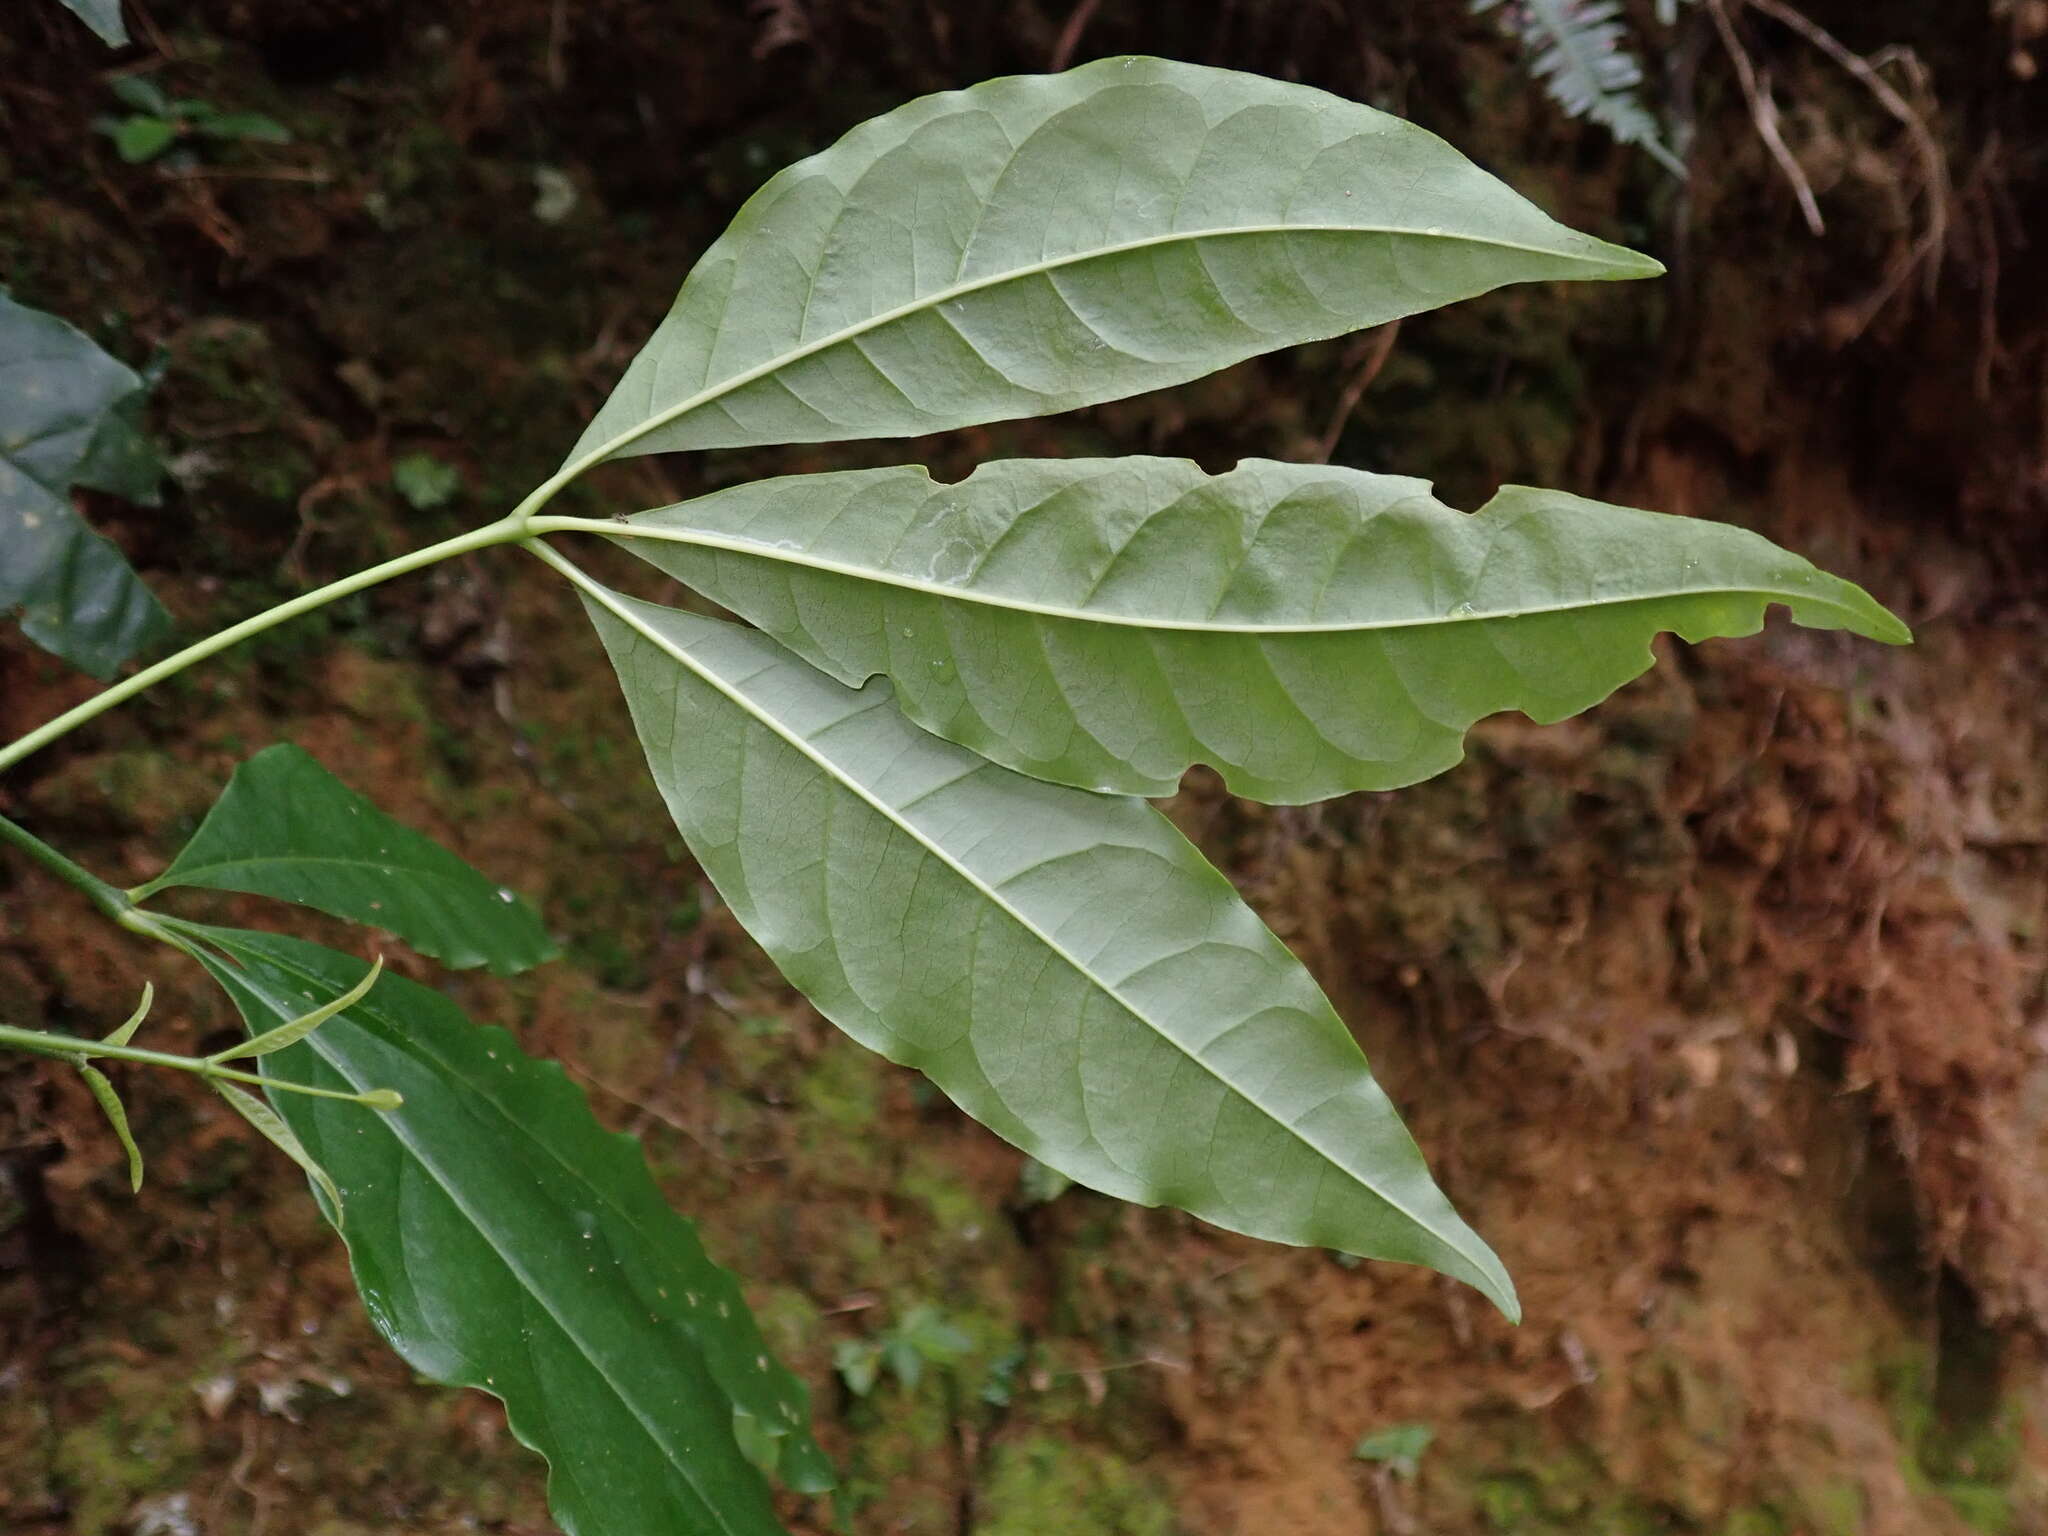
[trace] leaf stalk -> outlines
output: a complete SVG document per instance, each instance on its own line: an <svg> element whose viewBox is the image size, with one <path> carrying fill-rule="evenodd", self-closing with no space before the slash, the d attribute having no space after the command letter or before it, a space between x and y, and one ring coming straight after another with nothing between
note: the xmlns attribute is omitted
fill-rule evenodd
<svg viewBox="0 0 2048 1536"><path fill-rule="evenodd" d="M208 636L110 686L0 749L0 771L7 769L85 723L202 660L339 599L456 556L522 538L527 520L565 481L558 475L504 518L468 532L381 563L301 595Z"/></svg>
<svg viewBox="0 0 2048 1536"><path fill-rule="evenodd" d="M11 820L0 816L0 843L10 845L47 870L85 894L104 915L126 927L126 920L132 913L133 904L126 892L99 877Z"/></svg>
<svg viewBox="0 0 2048 1536"><path fill-rule="evenodd" d="M389 1088L352 1093L299 1084L228 1066L211 1057L193 1057L7 1025L0 1025L0 1047L50 1057L83 1067L96 1058L181 1071L209 1080L221 1079L255 1087L353 1103L387 1111L402 1107L402 1098Z"/></svg>

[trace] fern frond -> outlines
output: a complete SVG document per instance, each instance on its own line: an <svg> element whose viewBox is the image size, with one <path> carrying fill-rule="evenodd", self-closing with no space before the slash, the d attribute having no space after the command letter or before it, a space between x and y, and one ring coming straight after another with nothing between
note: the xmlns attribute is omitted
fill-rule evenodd
<svg viewBox="0 0 2048 1536"><path fill-rule="evenodd" d="M1663 141L1660 123L1638 95L1644 72L1632 49L1619 0L1471 0L1471 12L1477 16L1501 9L1501 23L1529 55L1529 71L1569 116L1599 122L1619 141L1639 145L1680 178L1685 175L1684 166Z"/></svg>

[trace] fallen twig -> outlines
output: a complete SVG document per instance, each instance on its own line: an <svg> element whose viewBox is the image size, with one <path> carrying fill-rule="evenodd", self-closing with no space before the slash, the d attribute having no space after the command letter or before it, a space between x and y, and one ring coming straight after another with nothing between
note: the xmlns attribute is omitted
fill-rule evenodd
<svg viewBox="0 0 2048 1536"><path fill-rule="evenodd" d="M1825 225L1809 180L1781 136L1776 105L1766 84L1762 83L1729 17L1724 0L1708 0L1707 6L1736 72L1758 134L1792 188L1810 232L1817 237L1825 234Z"/></svg>

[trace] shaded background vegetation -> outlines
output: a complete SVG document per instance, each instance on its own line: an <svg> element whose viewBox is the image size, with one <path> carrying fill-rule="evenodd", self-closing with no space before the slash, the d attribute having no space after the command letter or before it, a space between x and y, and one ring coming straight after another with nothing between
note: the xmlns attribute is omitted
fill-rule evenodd
<svg viewBox="0 0 2048 1536"><path fill-rule="evenodd" d="M948 475L1000 454L1316 457L1428 476L1465 507L1508 478L1747 524L1866 585L1920 631L1905 653L1787 630L1685 652L1577 723L1489 722L1461 768L1417 790L1282 811L1235 804L1196 774L1171 808L1332 991L1453 1193L1519 1276L1530 1320L1516 1331L1434 1276L1262 1245L1050 1184L913 1079L837 1038L773 975L679 849L582 619L537 568L505 551L346 603L188 675L10 775L0 808L121 881L152 876L237 759L281 734L540 903L571 957L526 979L449 979L465 1007L561 1057L743 1276L778 1348L811 1379L861 1532L1683 1533L1836 1536L2048 1531L2048 995L2048 690L2042 689L2048 562L2048 7L2035 0L1807 0L1801 12L1883 70L1937 149L1784 19L1703 0L1657 31L1646 94L1691 152L1687 185L1548 103L1496 28L1453 1L483 0L130 0L138 47L110 55L51 0L11 0L0 30L0 281L134 361L163 360L150 423L177 481L162 510L90 503L192 633L500 512L552 467L704 246L767 173L914 93L1135 49L1300 79L1401 112L1442 133L1564 219L1669 260L1665 284L1515 290L1365 337L1248 364L1168 395L926 442L721 454L607 469L573 510L634 508L765 473L923 458ZM419 1387L377 1343L298 1177L200 1093L154 1078L130 1094L154 1178L139 1200L72 1074L0 1062L0 1528L35 1535L547 1531L540 1476L488 1400ZM0 868L0 1014L23 1024L103 1031L153 974L170 1048L198 1048L233 1027L220 1001L30 869ZM289 126L291 144L222 144L190 164L123 165L91 125L117 71ZM22 732L89 688L9 633L0 637L0 736ZM924 1341L922 1379L853 1391L833 1363L902 1337ZM1810 232L1716 21L1749 60L1827 229ZM393 464L422 452L460 471L452 497L422 511L393 484ZM1407 1425L1434 1433L1414 1465L1352 1454L1360 1438Z"/></svg>

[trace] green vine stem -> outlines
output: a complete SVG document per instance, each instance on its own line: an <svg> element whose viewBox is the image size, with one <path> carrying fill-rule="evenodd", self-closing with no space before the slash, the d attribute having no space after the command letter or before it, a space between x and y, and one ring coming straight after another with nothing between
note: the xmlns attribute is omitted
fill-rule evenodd
<svg viewBox="0 0 2048 1536"><path fill-rule="evenodd" d="M355 1093L304 1085L220 1064L215 1058L186 1056L0 1024L0 1047L28 1052L83 1065L94 1059L107 1059L182 1071L210 1080L225 1080L272 1090L343 1101L386 1110L399 1108L403 1101L393 1089L379 1089Z"/></svg>
<svg viewBox="0 0 2048 1536"><path fill-rule="evenodd" d="M279 1030L208 1057L187 1057L129 1046L125 1042L148 1009L149 991L136 1015L105 1040L91 1040L0 1024L0 1049L13 1049L54 1057L84 1068L95 1057L186 1071L210 1080L224 1080L394 1110L403 1101L390 1089L350 1094L291 1083L224 1065L230 1059L266 1053L299 1039L367 993L383 970L381 957L357 989ZM0 817L0 843L10 844L88 896L101 911L122 926L190 953L191 941L177 930L188 925L138 909L127 893L105 881L5 817Z"/></svg>
<svg viewBox="0 0 2048 1536"><path fill-rule="evenodd" d="M342 598L458 555L519 539L533 508L539 504L538 494L501 520L368 568L290 600L211 635L109 687L0 750L0 771L9 768L77 727L202 660L276 626Z"/></svg>
<svg viewBox="0 0 2048 1536"><path fill-rule="evenodd" d="M0 1051L12 1050L62 1061L76 1069L109 1122L128 1159L131 1187L139 1193L144 1177L143 1158L114 1085L91 1062L101 1058L180 1071L201 1078L245 1120L307 1172L339 1222L342 1200L340 1189L273 1108L238 1085L344 1102L390 1113L402 1107L402 1095L389 1087L353 1092L316 1087L229 1066L229 1061L268 1055L296 1043L366 996L384 971L380 955L359 984L346 993L277 1028L202 1058L133 1047L128 1042L149 1012L155 989L145 983L142 1001L129 1019L104 1038L93 1040L0 1023ZM0 838L86 894L102 912L119 925L197 958L205 929L138 908L130 897L8 819L0 816Z"/></svg>
<svg viewBox="0 0 2048 1536"><path fill-rule="evenodd" d="M370 567L289 600L206 637L112 685L0 749L0 773L78 727L200 661L277 626L345 597L465 553L525 539L536 516L562 489L627 444L742 381L744 377L656 416L567 464L534 489L507 515L492 523Z"/></svg>
<svg viewBox="0 0 2048 1536"><path fill-rule="evenodd" d="M0 843L10 845L85 894L103 914L117 922L124 922L133 914L133 903L124 891L101 879L56 849L5 817L0 817Z"/></svg>

